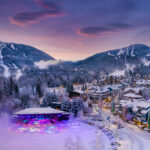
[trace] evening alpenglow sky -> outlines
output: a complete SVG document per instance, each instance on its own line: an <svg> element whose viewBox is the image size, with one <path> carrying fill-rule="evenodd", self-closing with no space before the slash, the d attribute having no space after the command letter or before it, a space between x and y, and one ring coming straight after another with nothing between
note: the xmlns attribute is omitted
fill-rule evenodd
<svg viewBox="0 0 150 150"><path fill-rule="evenodd" d="M140 43L149 45L150 39L150 0L0 0L0 40L6 42L12 42L26 44L33 46L42 50L57 59L70 60L77 60L85 58L89 56L106 50L119 48L135 43Z"/></svg>

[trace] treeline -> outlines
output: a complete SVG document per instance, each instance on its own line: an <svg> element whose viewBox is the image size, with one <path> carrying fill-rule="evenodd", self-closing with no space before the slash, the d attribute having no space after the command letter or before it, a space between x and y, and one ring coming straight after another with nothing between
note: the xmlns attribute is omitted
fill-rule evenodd
<svg viewBox="0 0 150 150"><path fill-rule="evenodd" d="M70 83L74 84L76 83L80 83L82 84L86 82L92 82L93 79L98 77L95 74L95 73L92 74L89 70L83 69L74 68L70 67L66 68L68 67L63 68L58 66L56 67L52 66L48 68L50 69L40 70L42 69L37 69L33 68L29 70L29 69L24 70L24 74L22 78L28 78L30 81L31 77L33 79L32 82L35 79L42 80L42 83L44 83L49 87L57 87L61 86L65 87Z"/></svg>
<svg viewBox="0 0 150 150"><path fill-rule="evenodd" d="M11 78L13 77L8 78L0 77L0 111L4 111L11 112L15 109L24 108L29 107L33 105L37 105L39 104L39 100L43 95L43 90L41 87L40 83L37 81L35 82L35 86L29 85L31 84L27 82L29 81L24 78L24 81L22 80L18 80ZM26 84L24 84L24 82L25 80L26 82Z"/></svg>
<svg viewBox="0 0 150 150"><path fill-rule="evenodd" d="M34 69L36 68L29 69L25 69L22 76L21 76L19 80L15 80L17 79L11 77L9 78L0 77L0 110L12 111L15 109L25 108L30 107L37 106L41 106L41 101L45 102L46 101L42 99L54 99L51 97L57 97L58 100L58 96L52 95L48 96L47 92L47 88L58 87L62 86L62 87L66 88L67 93L68 92L73 91L73 84L78 83L79 83L83 84L87 82L91 82L100 75L87 71L89 70L78 69L76 68L67 67L69 68L55 67L50 67L50 68L46 70Z"/></svg>

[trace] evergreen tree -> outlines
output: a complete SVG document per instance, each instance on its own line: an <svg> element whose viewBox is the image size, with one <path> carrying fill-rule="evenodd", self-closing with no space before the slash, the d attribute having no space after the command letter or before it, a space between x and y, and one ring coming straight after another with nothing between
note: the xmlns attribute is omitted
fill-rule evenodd
<svg viewBox="0 0 150 150"><path fill-rule="evenodd" d="M51 106L52 102L58 102L59 101L59 97L54 93L47 93L45 97L44 96L42 105L46 107L47 106Z"/></svg>
<svg viewBox="0 0 150 150"><path fill-rule="evenodd" d="M8 86L8 85L4 80L3 86L3 90L4 96L8 97L9 95L10 97L10 92Z"/></svg>
<svg viewBox="0 0 150 150"><path fill-rule="evenodd" d="M73 98L72 105L71 109L72 107L71 112L74 113L74 117L77 117L78 113L79 112L80 112L83 107L83 99L79 98Z"/></svg>
<svg viewBox="0 0 150 150"><path fill-rule="evenodd" d="M14 87L15 94L17 97L19 93L18 86L16 83Z"/></svg>
<svg viewBox="0 0 150 150"><path fill-rule="evenodd" d="M67 92L69 93L74 91L73 85L74 84L68 83L66 89Z"/></svg>
<svg viewBox="0 0 150 150"><path fill-rule="evenodd" d="M86 90L84 84L82 87L82 91L85 91Z"/></svg>
<svg viewBox="0 0 150 150"><path fill-rule="evenodd" d="M10 77L9 86L9 92L11 96L13 94L14 86L14 82L12 77Z"/></svg>
<svg viewBox="0 0 150 150"><path fill-rule="evenodd" d="M3 94L2 95L2 90L0 88L0 101L1 101Z"/></svg>
<svg viewBox="0 0 150 150"><path fill-rule="evenodd" d="M28 108L29 106L29 95L23 95L21 98L21 107L24 108Z"/></svg>
<svg viewBox="0 0 150 150"><path fill-rule="evenodd" d="M63 98L61 105L61 110L65 111L70 112L72 108L72 104L67 98Z"/></svg>
<svg viewBox="0 0 150 150"><path fill-rule="evenodd" d="M39 83L37 83L36 87L36 91L39 97L42 97L43 95L43 93L41 87Z"/></svg>
<svg viewBox="0 0 150 150"><path fill-rule="evenodd" d="M114 77L110 76L109 81L109 82L112 86L113 82L113 78Z"/></svg>

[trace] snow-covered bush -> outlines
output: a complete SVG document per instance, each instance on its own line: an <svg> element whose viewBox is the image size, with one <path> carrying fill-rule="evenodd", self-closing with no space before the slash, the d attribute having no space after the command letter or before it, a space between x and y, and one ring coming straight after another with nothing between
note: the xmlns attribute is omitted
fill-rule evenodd
<svg viewBox="0 0 150 150"><path fill-rule="evenodd" d="M73 98L72 101L72 107L71 112L74 113L75 118L78 114L78 112L79 112L82 110L83 106L83 99L81 98Z"/></svg>
<svg viewBox="0 0 150 150"><path fill-rule="evenodd" d="M59 100L59 96L54 93L47 93L45 97L44 97L42 102L42 106L46 107L47 106L51 106L52 102L58 102Z"/></svg>
<svg viewBox="0 0 150 150"><path fill-rule="evenodd" d="M69 100L66 96L66 98L63 98L61 106L61 110L70 112L74 113L75 117L77 116L78 112L80 112L83 108L83 99L81 98L74 98Z"/></svg>
<svg viewBox="0 0 150 150"><path fill-rule="evenodd" d="M63 99L61 105L61 110L65 111L70 112L72 108L72 104L70 100L66 98L67 99Z"/></svg>

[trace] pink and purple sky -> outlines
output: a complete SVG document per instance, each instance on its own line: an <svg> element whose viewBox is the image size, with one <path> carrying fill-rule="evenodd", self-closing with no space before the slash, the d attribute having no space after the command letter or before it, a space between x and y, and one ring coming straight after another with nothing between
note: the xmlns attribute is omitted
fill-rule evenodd
<svg viewBox="0 0 150 150"><path fill-rule="evenodd" d="M33 46L42 50L57 59L68 60L77 60L82 59L94 54L107 50L119 48L132 44L137 43L141 43L149 45L150 39L150 0L0 0L0 41L8 42L12 42L26 44Z"/></svg>

